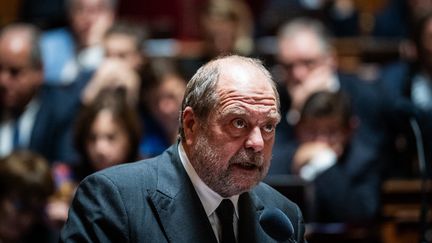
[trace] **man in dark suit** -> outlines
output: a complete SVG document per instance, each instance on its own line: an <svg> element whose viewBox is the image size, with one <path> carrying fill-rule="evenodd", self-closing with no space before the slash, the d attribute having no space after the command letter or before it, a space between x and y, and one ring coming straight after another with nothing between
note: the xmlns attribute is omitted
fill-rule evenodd
<svg viewBox="0 0 432 243"><path fill-rule="evenodd" d="M336 65L336 60L330 38L323 24L319 21L307 18L300 18L290 21L281 27L278 38L278 63L281 68L280 87L282 120L277 129L274 150L274 154L269 172L270 176L282 174L295 174L313 183L313 198L309 201L311 210L306 220L313 222L336 222L340 223L365 222L375 219L379 208L379 189L382 176L382 168L387 163L388 140L384 122L381 101L375 84L365 82L353 75L348 75L338 72ZM299 114L304 109L305 101L318 92L325 92L336 93L340 92L347 96L352 106L353 119L349 143L343 154L339 159L327 149L319 149L320 153L314 156L310 156L312 149L303 145L295 128L303 117ZM339 137L338 133L333 129L338 125L333 120L327 127L319 128L326 125L320 121L311 128L321 145L323 135L318 133L320 129L330 137ZM309 152L309 156L315 159L305 159L305 150ZM295 162L302 153L303 163ZM328 112L331 107L327 106L323 110ZM321 110L318 115L323 116Z"/></svg>
<svg viewBox="0 0 432 243"><path fill-rule="evenodd" d="M297 206L270 187L260 182L266 174L270 163L276 125L280 120L278 95L270 75L259 61L239 56L228 56L210 62L198 70L188 84L183 101L181 114L180 137L179 142L171 147L161 155L155 158L112 168L98 172L86 178L79 187L69 213L68 219L61 233L61 242L260 242L275 242L259 225L259 218L265 209L280 208L292 224L294 229L289 241L303 242L304 228L301 212ZM225 218L219 213L220 205L231 205L231 215ZM231 241L226 238L226 232L231 232Z"/></svg>
<svg viewBox="0 0 432 243"><path fill-rule="evenodd" d="M295 131L299 144L293 159L293 172L297 174L303 179L312 183L314 187L312 200L313 212L313 221L318 222L356 222L374 219L378 215L380 190L379 161L370 161L367 151L368 147L359 140L353 140L352 136L357 128L352 112L351 104L347 96L340 92L319 91L313 94L307 99L303 107L300 120L295 127ZM364 167L358 167L365 164L369 165Z"/></svg>
<svg viewBox="0 0 432 243"><path fill-rule="evenodd" d="M46 157L50 161L70 161L72 153L72 143L68 138L68 129L70 125L70 119L66 119L70 110L65 107L64 97L68 95L58 88L43 85L43 67L38 40L39 36L38 30L33 26L28 24L13 24L4 28L1 33L0 40L0 156L6 155L17 148L26 148L39 153Z"/></svg>
<svg viewBox="0 0 432 243"><path fill-rule="evenodd" d="M330 38L323 24L319 21L307 18L299 18L286 23L280 29L278 37L278 54L277 59L280 72L279 82L280 86L282 120L277 130L273 159L269 174L291 173L291 161L298 142L294 133L294 127L300 118L300 113L305 101L314 93L319 91L342 92L348 96L352 104L354 116L357 120L357 127L352 139L366 145L367 154L361 155L368 157L367 161L374 161L381 157L388 145L384 121L382 116L383 106L377 91L376 84L368 83L353 75L343 74L337 71L336 60ZM367 168L370 164L357 164L358 169Z"/></svg>

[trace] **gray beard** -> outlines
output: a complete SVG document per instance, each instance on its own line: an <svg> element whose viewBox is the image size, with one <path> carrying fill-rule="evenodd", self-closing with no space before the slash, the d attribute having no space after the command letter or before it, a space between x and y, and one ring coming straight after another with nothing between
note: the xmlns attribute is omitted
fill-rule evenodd
<svg viewBox="0 0 432 243"><path fill-rule="evenodd" d="M268 170L268 166L265 166L263 153L256 153L251 150L243 149L239 151L229 160L228 164L221 164L222 159L220 155L223 152L216 146L212 146L205 135L199 135L196 145L192 148L191 155L191 161L195 170L201 179L213 190L223 197L228 197L248 191L259 183L265 176ZM253 179L249 176L241 176L234 178L231 172L230 165L253 165L258 167L259 172ZM239 184L238 181L250 181L247 186Z"/></svg>

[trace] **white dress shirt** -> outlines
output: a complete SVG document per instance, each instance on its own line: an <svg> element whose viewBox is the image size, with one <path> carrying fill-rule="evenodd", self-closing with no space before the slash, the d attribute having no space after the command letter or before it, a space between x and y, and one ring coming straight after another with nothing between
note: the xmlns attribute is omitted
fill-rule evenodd
<svg viewBox="0 0 432 243"><path fill-rule="evenodd" d="M187 156L181 143L179 143L178 150L180 159L192 183L205 210L207 216L211 224L213 230L218 241L220 243L221 235L221 226L218 218L215 211L221 202L224 198L207 186L198 175L189 160ZM232 202L234 206L235 211L234 216L234 232L237 239L238 232L237 234L239 216L238 211L238 203L239 195L235 195L229 198Z"/></svg>
<svg viewBox="0 0 432 243"><path fill-rule="evenodd" d="M14 150L13 145L14 127L16 123L18 123L19 135L18 139L19 147L23 148L27 148L30 144L31 134L33 130L34 124L38 110L40 109L40 104L37 99L33 99L26 107L22 114L17 118L15 119L5 113L5 116L0 118L0 156L6 156Z"/></svg>

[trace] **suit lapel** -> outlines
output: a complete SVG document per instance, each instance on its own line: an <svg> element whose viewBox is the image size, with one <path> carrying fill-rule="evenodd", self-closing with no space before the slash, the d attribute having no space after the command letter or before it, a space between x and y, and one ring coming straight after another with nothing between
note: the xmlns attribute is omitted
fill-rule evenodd
<svg viewBox="0 0 432 243"><path fill-rule="evenodd" d="M162 159L157 173L158 180L156 190L147 192L150 197L150 201L156 212L158 219L169 242L203 242L218 243L207 216L199 198L187 174L182 165L178 155L177 145L173 145L168 151L169 159ZM239 211L238 242L261 242L276 242L264 232L259 223L259 218L262 212L265 208L263 203L253 189L252 191L241 194L239 198Z"/></svg>
<svg viewBox="0 0 432 243"><path fill-rule="evenodd" d="M259 217L263 211L264 207L261 201L254 192L248 192L240 195L239 202L239 217L238 234L238 238L239 242L267 242L272 239L270 239L261 228L259 224Z"/></svg>
<svg viewBox="0 0 432 243"><path fill-rule="evenodd" d="M204 209L199 199L187 174L182 165L178 155L177 145L173 145L168 151L171 161L162 161L158 169L158 182L155 191L149 192L151 202L156 210L159 220L169 242L217 242L211 226Z"/></svg>

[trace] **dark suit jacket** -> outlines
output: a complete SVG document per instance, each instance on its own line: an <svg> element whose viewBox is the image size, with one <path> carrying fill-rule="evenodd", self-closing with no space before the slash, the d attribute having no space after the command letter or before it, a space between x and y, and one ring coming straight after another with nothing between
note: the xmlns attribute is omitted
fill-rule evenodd
<svg viewBox="0 0 432 243"><path fill-rule="evenodd" d="M178 154L177 145L173 145L161 155L152 159L114 167L96 173L86 178L79 187L69 213L69 217L61 233L61 242L217 242L203 207L185 170L182 165ZM266 184L261 183L250 192L241 194L239 200L239 242L276 242L261 229L258 220L264 208L279 208L288 216L294 227L293 239L303 243L304 225L301 213L298 207Z"/></svg>
<svg viewBox="0 0 432 243"><path fill-rule="evenodd" d="M380 171L380 161L373 156L368 150L368 146L361 144L357 144L361 141L357 141L346 149L346 153L340 157L336 164L317 176L314 181L314 200L312 204L314 214L311 220L318 222L367 222L373 220L378 216L380 199L380 184L381 180Z"/></svg>
<svg viewBox="0 0 432 243"><path fill-rule="evenodd" d="M353 114L359 119L359 126L357 127L352 139L354 141L359 141L363 146L367 146L367 151L370 157L374 157L373 160L383 159L386 155L386 149L389 143L386 130L386 124L383 115L384 105L381 100L380 94L376 85L367 83L352 75L337 74L340 84L340 90L349 96L353 110ZM285 87L280 87L279 92L281 99L281 109L282 119L276 130L276 138L273 150L273 157L270 169L268 174L291 174L291 162L294 154L297 148L298 144L293 125L289 124L286 119L286 115L290 107L290 99ZM370 166L366 164L363 166ZM359 167L359 165L354 166Z"/></svg>
<svg viewBox="0 0 432 243"><path fill-rule="evenodd" d="M73 142L73 136L74 122L81 107L80 96L83 89L93 73L91 72L81 72L76 81L68 85L63 86L44 84L39 92L38 97L41 103L40 108L37 114L31 136L29 148L42 154L51 162L59 161L69 164L75 164L79 161L77 152L74 147Z"/></svg>
<svg viewBox="0 0 432 243"><path fill-rule="evenodd" d="M367 220L375 217L379 208L379 189L381 177L381 170L387 160L387 154L385 149L388 143L384 120L381 118L383 109L377 88L374 84L365 83L354 76L338 74L340 89L350 97L354 115L358 118L359 124L351 140L350 147L343 158L336 164L318 176L314 181L314 213L306 220L324 222L333 222ZM291 164L294 155L299 146L293 126L283 119L276 130L276 138L269 175L282 174L291 174ZM286 88L280 90L282 102L286 103L281 105L282 114L286 114L289 108L289 98L286 93Z"/></svg>
<svg viewBox="0 0 432 243"><path fill-rule="evenodd" d="M39 91L37 97L40 104L39 110L37 111L30 137L29 143L26 148L36 152L42 155L51 162L58 161L69 161L73 153L73 149L70 135L71 121L69 117L73 116L65 102L65 96L68 94L60 88L55 86L43 85Z"/></svg>

